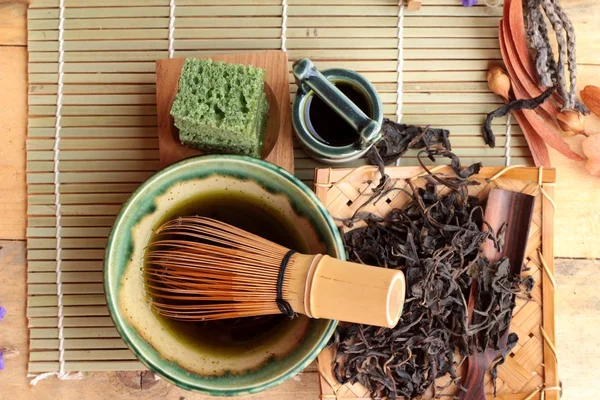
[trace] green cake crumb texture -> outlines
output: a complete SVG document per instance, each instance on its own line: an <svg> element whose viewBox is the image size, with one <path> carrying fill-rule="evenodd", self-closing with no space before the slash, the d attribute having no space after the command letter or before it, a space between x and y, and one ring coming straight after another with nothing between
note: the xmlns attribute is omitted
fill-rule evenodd
<svg viewBox="0 0 600 400"><path fill-rule="evenodd" d="M265 71L260 68L214 61L207 59L187 58L184 63L179 80L179 88L171 110L171 114L179 131L179 137L182 144L208 151L246 155L260 157L267 121L269 105L264 92Z"/></svg>

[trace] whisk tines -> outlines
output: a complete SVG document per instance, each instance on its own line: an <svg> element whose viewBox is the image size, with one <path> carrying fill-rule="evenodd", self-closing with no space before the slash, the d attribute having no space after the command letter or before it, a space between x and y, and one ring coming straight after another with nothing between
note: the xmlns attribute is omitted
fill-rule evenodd
<svg viewBox="0 0 600 400"><path fill-rule="evenodd" d="M249 316L276 314L280 312L276 301L278 276L282 260L289 249L228 224L207 217L182 217L167 222L157 229L154 237L147 250L145 265L142 269L145 279L147 291L152 301L152 307L158 314L174 319L193 321L222 319ZM286 287L289 282L284 279L281 286Z"/></svg>

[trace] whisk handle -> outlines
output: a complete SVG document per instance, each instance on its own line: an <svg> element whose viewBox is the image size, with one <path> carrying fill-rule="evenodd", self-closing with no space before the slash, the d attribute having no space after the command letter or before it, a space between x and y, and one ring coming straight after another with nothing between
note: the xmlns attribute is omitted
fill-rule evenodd
<svg viewBox="0 0 600 400"><path fill-rule="evenodd" d="M324 255L310 272L311 276L307 280L307 288L305 298L305 307L307 315L316 318L335 319L341 321L387 327L394 327L400 318L405 297L405 278L401 271L375 267L344 261Z"/></svg>

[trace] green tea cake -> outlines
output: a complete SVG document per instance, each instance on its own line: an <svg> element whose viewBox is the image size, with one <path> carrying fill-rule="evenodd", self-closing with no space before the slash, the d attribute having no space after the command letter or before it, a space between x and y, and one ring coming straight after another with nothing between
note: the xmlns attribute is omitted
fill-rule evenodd
<svg viewBox="0 0 600 400"><path fill-rule="evenodd" d="M179 138L182 144L203 150L215 152L246 155L260 157L267 121L269 107L264 90L265 71L260 68L214 61L207 59L187 58L184 63L179 80L179 88L171 110L175 125L179 130Z"/></svg>

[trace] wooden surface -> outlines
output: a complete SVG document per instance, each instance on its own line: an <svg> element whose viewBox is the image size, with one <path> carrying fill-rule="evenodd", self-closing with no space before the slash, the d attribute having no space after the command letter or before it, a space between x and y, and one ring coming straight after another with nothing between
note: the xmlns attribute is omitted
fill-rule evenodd
<svg viewBox="0 0 600 400"><path fill-rule="evenodd" d="M198 399L203 397L182 391L162 381L153 386L139 376L122 380L118 374L96 374L82 381L60 382L53 378L31 389L26 378L28 333L25 312L25 192L24 155L27 114L26 102L27 84L26 79L27 63L25 20L27 5L26 0L0 0L0 101L0 211L2 216L0 225L0 304L8 309L8 315L0 325L0 347L20 350L20 355L7 360L5 370L0 372L0 399L98 399L107 398L130 399ZM600 302L596 293L600 282L598 261L582 260L557 260L556 265L556 277L558 288L556 296L556 329L560 360L559 370L564 389L564 399L598 399L600 390L593 384L596 368L596 360L600 359L600 341L598 337L600 326ZM555 196L558 206L555 222L555 255L564 257L600 258L600 178L589 178L582 165L566 159L551 150L553 165L558 168L558 183L555 189ZM600 82L600 48L597 41L597 33L600 29L600 3L595 0L561 0L562 4L570 15L577 31L579 70L579 87ZM314 371L301 374L299 380L292 380L255 398L270 399L317 399L319 391L317 375ZM568 139L572 148L579 148L580 138ZM133 383L144 382L143 389Z"/></svg>
<svg viewBox="0 0 600 400"><path fill-rule="evenodd" d="M270 115L266 132L262 158L293 173L294 169L294 153L292 135L291 110L288 77L288 61L286 52L276 51L269 52L219 55L209 56L215 61L255 66L266 70L265 83L265 90L270 107L269 111ZM170 113L178 88L178 81L185 58L158 60L156 64L157 81L156 85L157 111L160 159L161 168L188 157L201 154L200 151L182 145L178 139L179 132L175 125Z"/></svg>

